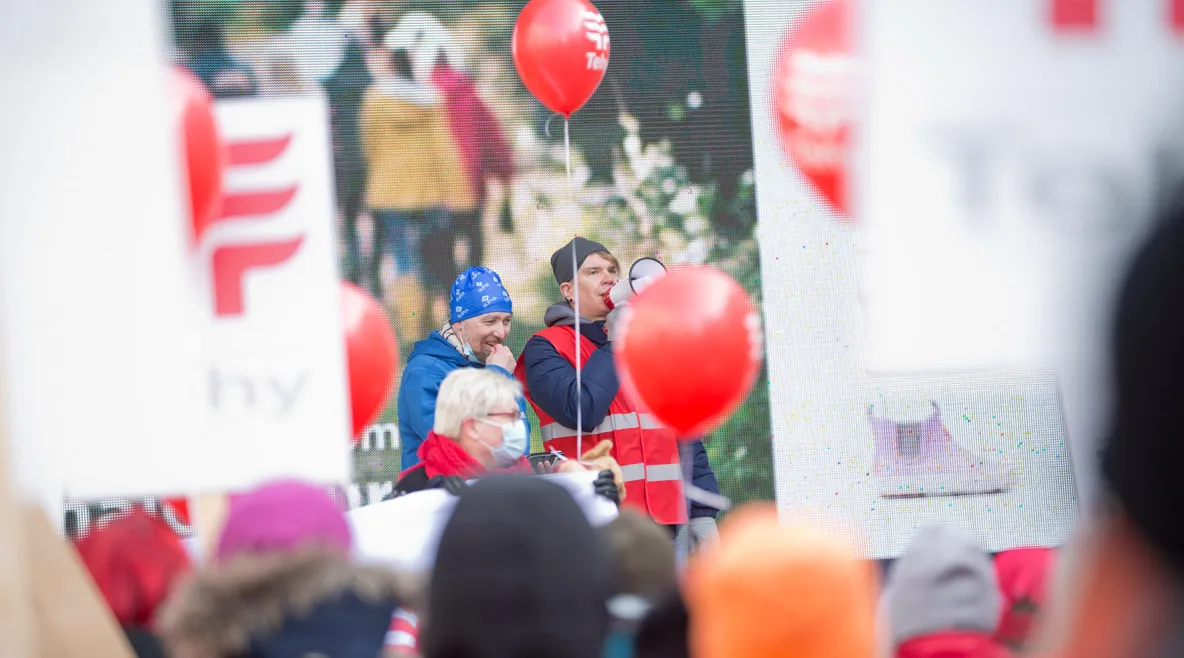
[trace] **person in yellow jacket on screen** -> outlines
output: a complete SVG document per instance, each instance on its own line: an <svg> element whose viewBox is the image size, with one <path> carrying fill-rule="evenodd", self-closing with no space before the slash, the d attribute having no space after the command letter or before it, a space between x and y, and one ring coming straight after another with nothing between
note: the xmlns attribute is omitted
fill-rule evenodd
<svg viewBox="0 0 1184 658"><path fill-rule="evenodd" d="M413 335L433 329L443 318L433 318L433 300L447 298L448 289L457 273L424 261L425 237L447 235L452 213L472 210L477 205L449 127L447 111L431 82L416 80L408 50L389 42L390 66L364 94L359 117L363 151L368 167L366 202L374 221L373 250L365 274L373 294L383 300L382 265L385 255L393 255L396 277L396 303L403 335ZM409 318L416 313L420 326L411 325Z"/></svg>

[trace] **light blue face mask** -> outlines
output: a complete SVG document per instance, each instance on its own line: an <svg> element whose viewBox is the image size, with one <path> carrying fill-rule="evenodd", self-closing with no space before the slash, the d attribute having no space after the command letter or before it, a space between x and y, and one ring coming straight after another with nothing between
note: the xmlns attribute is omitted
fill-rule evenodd
<svg viewBox="0 0 1184 658"><path fill-rule="evenodd" d="M458 322L454 327L454 333L460 338L461 344L461 352L471 363L482 363L478 357L475 354L467 338L460 329Z"/></svg>
<svg viewBox="0 0 1184 658"><path fill-rule="evenodd" d="M508 468L522 458L526 450L527 444L527 431L525 422L519 418L508 424L496 423L486 419L477 419L481 422L502 429L502 443L498 446L489 446L495 464L500 468Z"/></svg>

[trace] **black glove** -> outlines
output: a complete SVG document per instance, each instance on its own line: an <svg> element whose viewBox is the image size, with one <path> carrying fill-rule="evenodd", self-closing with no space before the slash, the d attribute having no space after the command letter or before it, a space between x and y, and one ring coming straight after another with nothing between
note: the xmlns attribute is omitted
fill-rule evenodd
<svg viewBox="0 0 1184 658"><path fill-rule="evenodd" d="M594 490L596 495L603 496L619 507L620 503L620 498L618 489L612 471L607 469L600 472L593 483Z"/></svg>
<svg viewBox="0 0 1184 658"><path fill-rule="evenodd" d="M453 496L460 496L467 490L468 486L467 482L464 477L456 476L449 476L437 475L429 480L426 488L430 489L441 488Z"/></svg>

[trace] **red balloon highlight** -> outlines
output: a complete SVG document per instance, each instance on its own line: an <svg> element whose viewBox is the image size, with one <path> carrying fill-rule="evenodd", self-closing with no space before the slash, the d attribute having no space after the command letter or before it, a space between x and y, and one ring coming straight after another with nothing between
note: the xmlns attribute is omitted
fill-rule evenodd
<svg viewBox="0 0 1184 658"><path fill-rule="evenodd" d="M399 356L397 342L386 315L378 302L356 285L344 281L341 286L341 308L345 337L350 392L353 440L357 442L363 429L379 414L389 398L395 383L395 376Z"/></svg>
<svg viewBox="0 0 1184 658"><path fill-rule="evenodd" d="M610 45L608 29L599 11L588 0L531 0L519 14L512 35L512 57L521 79L530 92L547 107L568 117L586 104L604 78L609 63Z"/></svg>
<svg viewBox="0 0 1184 658"><path fill-rule="evenodd" d="M188 177L192 227L195 240L200 240L206 229L217 219L223 188L223 176L226 165L226 154L215 120L212 98L200 80L184 69L178 67L173 69L172 82L174 92L181 100L181 124L183 135L183 147Z"/></svg>
<svg viewBox="0 0 1184 658"><path fill-rule="evenodd" d="M615 361L625 387L640 405L684 438L695 438L722 422L741 404L753 386L763 358L763 342L758 312L746 291L728 275L712 268L698 267L671 271L633 300L619 327L613 331Z"/></svg>
<svg viewBox="0 0 1184 658"><path fill-rule="evenodd" d="M773 80L775 123L787 156L843 218L847 220L849 210L847 160L855 104L854 95L856 90L850 30L850 5L848 0L832 0L813 11L788 37L781 50Z"/></svg>

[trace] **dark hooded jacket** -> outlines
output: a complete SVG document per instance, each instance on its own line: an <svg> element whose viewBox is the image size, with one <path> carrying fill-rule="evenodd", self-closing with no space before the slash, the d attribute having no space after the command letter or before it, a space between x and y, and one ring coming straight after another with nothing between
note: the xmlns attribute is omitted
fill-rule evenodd
<svg viewBox="0 0 1184 658"><path fill-rule="evenodd" d="M527 342L522 354L527 386L534 403L564 427L575 428L577 401L574 366L563 357L546 338L536 335ZM582 368L580 401L583 430L588 433L603 422L620 386L613 358L612 344L605 331L604 322L581 319L579 332L598 347ZM710 465L705 447L700 439L691 442L692 482L696 487L715 494L719 493L718 481ZM574 326L575 313L567 303L560 302L549 307L543 320L546 326ZM717 509L692 503L688 517L716 517Z"/></svg>
<svg viewBox="0 0 1184 658"><path fill-rule="evenodd" d="M496 476L480 479L460 498L441 536L428 593L419 646L426 658L599 658L610 621L606 604L611 589L612 571L608 553L582 511L565 490L540 478Z"/></svg>
<svg viewBox="0 0 1184 658"><path fill-rule="evenodd" d="M198 572L175 593L158 618L159 630L171 658L288 658L310 655L322 655L337 658L374 658L380 655L393 613L401 602L413 600L413 587L403 578L384 568L354 564L345 556L311 547L292 552L261 555L241 555Z"/></svg>

